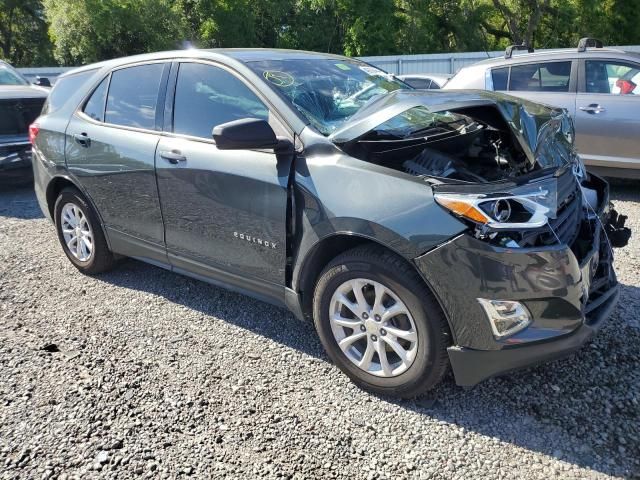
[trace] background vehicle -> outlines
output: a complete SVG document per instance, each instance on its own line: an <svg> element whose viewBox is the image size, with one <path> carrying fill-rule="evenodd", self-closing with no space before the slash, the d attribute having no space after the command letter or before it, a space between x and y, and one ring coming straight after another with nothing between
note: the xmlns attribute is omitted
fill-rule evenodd
<svg viewBox="0 0 640 480"><path fill-rule="evenodd" d="M441 89L450 80L450 76L446 75L424 74L408 74L397 76L403 81L412 87L418 89L430 89L434 90Z"/></svg>
<svg viewBox="0 0 640 480"><path fill-rule="evenodd" d="M602 42L591 39L582 39L578 48L512 56L514 46L508 49L504 58L490 59L462 69L445 86L446 90L474 88L505 92L537 102L565 108L574 118L576 133L576 147L586 165L592 170L611 176L640 178L640 143L637 136L640 129L640 54L602 48ZM525 47L515 47L519 49L532 50Z"/></svg>
<svg viewBox="0 0 640 480"><path fill-rule="evenodd" d="M31 164L31 146L29 142L29 126L39 114L48 93L46 89L32 85L18 72L7 63L0 61L0 183L5 184L18 184L30 182L32 177Z"/></svg>
<svg viewBox="0 0 640 480"><path fill-rule="evenodd" d="M42 211L53 219L63 251L79 270L92 275L112 268L116 254L132 257L287 307L300 318L312 319L328 355L358 385L379 393L411 397L439 383L451 362L457 383L470 386L492 375L561 355L583 344L607 317L619 295L605 226L616 244L625 244L624 220L610 210L607 184L597 177L586 175L572 145L573 127L564 111L486 92L442 93L413 90L389 74L357 60L307 51L233 50L163 52L90 65L60 77L43 114L34 126L35 190Z"/></svg>

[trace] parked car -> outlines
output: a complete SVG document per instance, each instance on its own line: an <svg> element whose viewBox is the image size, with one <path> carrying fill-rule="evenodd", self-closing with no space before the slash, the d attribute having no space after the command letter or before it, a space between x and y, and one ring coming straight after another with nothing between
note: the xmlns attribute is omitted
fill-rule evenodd
<svg viewBox="0 0 640 480"><path fill-rule="evenodd" d="M564 355L580 346L598 329L618 300L618 288L605 228L615 246L627 241L624 219L611 210L607 182L585 173L573 147L573 127L565 112L499 94L480 92L433 92L414 90L385 72L360 61L333 55L281 50L225 49L166 52L125 58L83 67L60 77L43 114L32 127L36 194L43 212L53 220L63 252L82 273L97 274L113 267L116 256L128 256L289 308L300 319L312 319L329 357L357 384L374 392L410 397L438 384L450 364L459 385L473 385L492 375Z"/></svg>
<svg viewBox="0 0 640 480"><path fill-rule="evenodd" d="M459 89L482 89L504 92L537 102L565 108L575 120L576 146L588 169L610 176L640 178L640 144L638 137L640 126L640 54L604 48L599 41L587 38L581 40L578 49L565 49L539 53L522 46L508 48L504 57L486 60L460 70L444 88L448 90ZM516 56L512 55L513 51L522 48L531 52Z"/></svg>
<svg viewBox="0 0 640 480"><path fill-rule="evenodd" d="M0 61L0 185L29 183L32 179L31 160L31 145L29 141L29 126L39 115L49 90L31 84L16 70L6 62Z"/></svg>
<svg viewBox="0 0 640 480"><path fill-rule="evenodd" d="M397 76L403 81L415 89L430 89L435 90L444 88L443 87L451 77L447 75L419 74L409 74Z"/></svg>

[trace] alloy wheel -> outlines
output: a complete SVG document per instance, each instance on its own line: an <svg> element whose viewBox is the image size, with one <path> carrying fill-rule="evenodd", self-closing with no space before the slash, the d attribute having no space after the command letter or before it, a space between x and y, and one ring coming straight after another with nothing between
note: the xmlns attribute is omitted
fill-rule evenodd
<svg viewBox="0 0 640 480"><path fill-rule="evenodd" d="M77 259L82 262L88 262L92 257L94 249L93 236L92 230L86 215L80 207L73 203L66 203L62 208L60 216L62 233L67 247L70 253Z"/></svg>
<svg viewBox="0 0 640 480"><path fill-rule="evenodd" d="M418 337L415 323L409 310L396 294L381 283L363 278L356 278L347 281L340 285L333 294L330 304L330 326L335 339L339 347L349 360L359 368L370 374L380 377L393 377L401 374L411 367L415 359L418 345Z"/></svg>

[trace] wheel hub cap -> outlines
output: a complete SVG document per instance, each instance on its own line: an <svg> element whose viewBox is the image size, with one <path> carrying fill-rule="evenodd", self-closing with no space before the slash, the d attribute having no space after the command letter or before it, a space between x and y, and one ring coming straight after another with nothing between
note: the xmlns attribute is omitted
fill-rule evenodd
<svg viewBox="0 0 640 480"><path fill-rule="evenodd" d="M381 283L361 278L345 281L336 290L330 302L330 325L336 342L348 359L359 368L373 375L381 377L392 377L402 374L413 364L417 353L418 341L416 326L411 314L406 306L395 293Z"/></svg>

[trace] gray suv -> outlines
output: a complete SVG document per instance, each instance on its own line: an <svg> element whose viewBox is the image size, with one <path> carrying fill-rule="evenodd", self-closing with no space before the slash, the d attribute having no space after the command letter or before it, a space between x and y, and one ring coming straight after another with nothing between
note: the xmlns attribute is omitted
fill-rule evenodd
<svg viewBox="0 0 640 480"><path fill-rule="evenodd" d="M524 47L529 52L519 55L512 55L514 50L523 48L522 46L508 47L504 57L486 60L460 70L443 88L448 90L461 89L482 89L505 92L537 102L565 108L574 119L576 134L576 147L585 164L592 170L609 176L640 178L640 54L603 48L602 43L593 39L586 38L581 40L577 49L566 49L534 53L532 49Z"/></svg>
<svg viewBox="0 0 640 480"><path fill-rule="evenodd" d="M490 376L566 354L582 345L607 318L619 295L610 245L624 245L628 237L623 218L610 207L607 182L585 172L573 146L573 127L565 112L490 92L438 93L415 90L379 69L354 59L308 52L236 49L165 52L115 60L80 68L59 78L44 112L32 126L36 196L43 212L53 220L63 252L82 273L97 274L113 267L118 257L131 257L288 308L299 318L312 320L329 357L360 386L379 393L410 398L437 384L451 365L458 385L473 385Z"/></svg>

